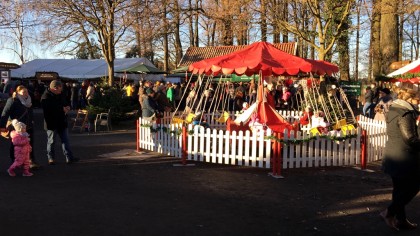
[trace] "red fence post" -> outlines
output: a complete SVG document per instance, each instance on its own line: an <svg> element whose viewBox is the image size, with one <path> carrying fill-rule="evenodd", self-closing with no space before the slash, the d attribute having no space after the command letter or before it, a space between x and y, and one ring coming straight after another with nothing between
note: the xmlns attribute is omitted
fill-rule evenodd
<svg viewBox="0 0 420 236"><path fill-rule="evenodd" d="M283 178L283 176L281 176L282 170L282 155L281 148L282 150L281 142L277 141L278 140L273 140L273 154L272 163L273 167L272 168L272 172L270 175L275 178ZM279 133L274 133L274 137L276 137L279 141L281 138L281 134Z"/></svg>
<svg viewBox="0 0 420 236"><path fill-rule="evenodd" d="M139 129L140 131L139 119L137 119L136 126L136 151L139 152L140 150L139 144L140 136L139 138L140 133Z"/></svg>
<svg viewBox="0 0 420 236"><path fill-rule="evenodd" d="M188 127L184 126L182 128L182 157L181 159L182 165L186 165L187 151L187 128Z"/></svg>
<svg viewBox="0 0 420 236"><path fill-rule="evenodd" d="M187 164L187 139L188 137L187 126L183 126L182 129L182 137L181 141L182 145L181 150L182 153L181 158L181 164L173 164L173 166L185 166L183 167L190 166L195 166L195 164Z"/></svg>
<svg viewBox="0 0 420 236"><path fill-rule="evenodd" d="M361 144L361 161L360 159L361 164L361 168L362 170L366 169L367 165L367 131L364 129L362 129Z"/></svg>
<svg viewBox="0 0 420 236"><path fill-rule="evenodd" d="M272 160L272 175L275 175L277 172L277 167L278 151L278 142L276 140L272 140L273 153ZM277 136L275 135L274 135L275 137Z"/></svg>

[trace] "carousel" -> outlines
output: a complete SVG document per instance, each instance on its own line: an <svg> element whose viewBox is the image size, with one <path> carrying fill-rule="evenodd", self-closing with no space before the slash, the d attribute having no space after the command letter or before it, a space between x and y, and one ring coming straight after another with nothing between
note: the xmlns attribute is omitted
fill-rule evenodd
<svg viewBox="0 0 420 236"><path fill-rule="evenodd" d="M305 131L312 134L324 134L331 131L355 129L353 125L356 121L344 91L334 82L333 75L339 71L337 66L328 62L301 58L281 51L268 42L256 42L239 51L229 54L196 62L190 65L188 69L192 76L198 76L198 80L191 84L192 79L187 80L187 86L191 90L185 90L183 96L186 100L186 107L182 112L178 105L171 119L171 124L198 124L210 128L214 122L224 125L226 130L264 130L268 128L275 132L283 133L285 129ZM294 92L295 107L291 108L300 113L300 119L292 122L281 115L274 107L269 94L270 88L278 86L294 89L300 88L300 93ZM254 77L252 85L257 93L253 102L243 99L243 110L239 113L231 113L231 106L235 104L235 98L238 94L229 79L232 74L240 76L244 75Z"/></svg>

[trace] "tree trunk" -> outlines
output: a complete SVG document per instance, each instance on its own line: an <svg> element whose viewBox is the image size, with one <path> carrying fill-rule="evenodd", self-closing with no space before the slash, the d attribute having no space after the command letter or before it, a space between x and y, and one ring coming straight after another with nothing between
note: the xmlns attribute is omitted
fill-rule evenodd
<svg viewBox="0 0 420 236"><path fill-rule="evenodd" d="M266 17L267 13L266 8L266 1L264 0L260 0L260 10L261 14L260 18L261 36L261 41L266 42L267 40L267 21Z"/></svg>
<svg viewBox="0 0 420 236"><path fill-rule="evenodd" d="M215 22L213 22L213 27L210 29L212 30L210 36L211 34L211 41L210 46L215 46L216 31L217 23Z"/></svg>
<svg viewBox="0 0 420 236"><path fill-rule="evenodd" d="M167 71L169 67L169 46L168 35L168 31L169 25L167 17L167 5L165 0L164 2L162 16L164 20L163 37L163 45L164 55L163 60L164 66L163 64L164 70L165 71Z"/></svg>
<svg viewBox="0 0 420 236"><path fill-rule="evenodd" d="M381 71L381 61L380 44L381 18L381 0L373 0L372 18L371 27L370 50L370 54L371 56L369 61L371 65L371 72L369 73L368 80L371 81L377 76L380 75Z"/></svg>
<svg viewBox="0 0 420 236"><path fill-rule="evenodd" d="M193 21L195 13L194 12L192 4L192 0L188 0L189 17L188 17L189 35L189 37L190 45L193 46L195 45L194 38L194 34Z"/></svg>
<svg viewBox="0 0 420 236"><path fill-rule="evenodd" d="M382 0L381 11L381 20L380 43L380 48L382 63L381 71L381 74L388 74L390 71L389 65L393 62L398 60L399 49L398 36L398 1L392 0Z"/></svg>
<svg viewBox="0 0 420 236"><path fill-rule="evenodd" d="M195 47L199 47L199 29L198 31L199 25L199 16L198 11L199 10L195 10L194 19L194 45ZM199 3L201 3L201 1L197 0L195 1L195 5L196 9L200 8L199 7Z"/></svg>
<svg viewBox="0 0 420 236"><path fill-rule="evenodd" d="M281 16L283 20L287 22L288 21L289 11L288 5L288 0L285 0L281 3L283 4L282 7L282 16ZM282 37L283 39L283 43L287 43L289 40L288 33L287 31L283 31Z"/></svg>
<svg viewBox="0 0 420 236"><path fill-rule="evenodd" d="M181 61L183 53L182 49L182 45L180 35L180 24L181 26L180 19L180 13L181 15L180 9L178 4L178 0L174 0L173 4L174 4L174 27L175 49L175 65L179 65L177 64Z"/></svg>
<svg viewBox="0 0 420 236"><path fill-rule="evenodd" d="M399 28L398 37L398 61L402 61L403 51L403 46L404 24L404 14L402 13L400 14L399 15L399 21L397 27ZM399 6L403 7L405 4L404 5L405 0L401 0L401 4ZM402 12L404 9L399 10Z"/></svg>
<svg viewBox="0 0 420 236"><path fill-rule="evenodd" d="M356 39L355 58L355 63L353 79L356 81L360 80L359 79L359 65L358 67L359 62L359 58L360 42L360 17L361 1L358 2L356 6L356 15L357 13L356 20Z"/></svg>
<svg viewBox="0 0 420 236"><path fill-rule="evenodd" d="M344 81L349 81L350 79L350 71L349 67L350 63L349 56L349 24L351 24L349 17L347 17L347 20L345 20L342 27L342 31L337 40L337 46L339 54L340 74L340 79Z"/></svg>

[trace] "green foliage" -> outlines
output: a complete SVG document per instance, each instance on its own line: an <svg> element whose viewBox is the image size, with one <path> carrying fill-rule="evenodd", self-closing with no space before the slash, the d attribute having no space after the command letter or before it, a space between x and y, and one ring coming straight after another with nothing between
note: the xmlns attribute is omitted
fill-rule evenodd
<svg viewBox="0 0 420 236"><path fill-rule="evenodd" d="M127 118L131 118L125 114L138 108L137 106L132 104L129 98L124 96L124 91L113 87L110 87L106 84L101 87L97 87L94 98L91 103L87 108L90 114L95 115L102 112L106 112L111 108L111 118L112 122L116 122L129 119Z"/></svg>
<svg viewBox="0 0 420 236"><path fill-rule="evenodd" d="M101 48L100 47L97 43L92 40L92 42L83 42L78 44L78 49L75 56L79 59L98 59L102 58Z"/></svg>

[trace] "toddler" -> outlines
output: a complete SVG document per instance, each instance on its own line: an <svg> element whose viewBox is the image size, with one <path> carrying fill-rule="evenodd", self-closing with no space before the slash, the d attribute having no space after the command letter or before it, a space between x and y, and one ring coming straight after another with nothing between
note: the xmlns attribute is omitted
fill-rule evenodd
<svg viewBox="0 0 420 236"><path fill-rule="evenodd" d="M30 167L30 153L32 149L29 142L29 135L26 131L26 125L18 120L14 119L12 122L14 129L10 134L12 142L14 146L14 151L15 159L13 163L8 170L9 175L13 177L16 176L15 169L23 166L23 171L22 176L31 176L34 174L29 171Z"/></svg>

